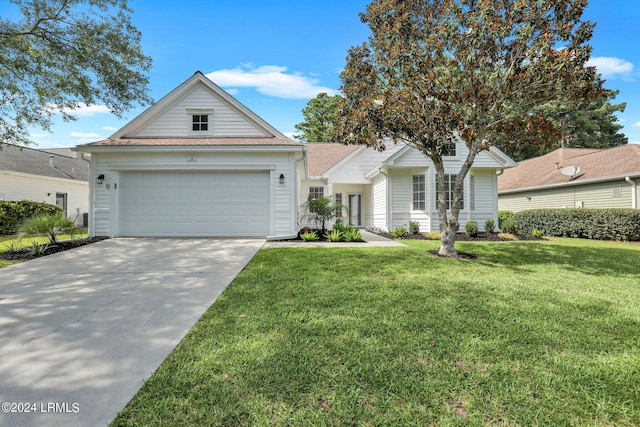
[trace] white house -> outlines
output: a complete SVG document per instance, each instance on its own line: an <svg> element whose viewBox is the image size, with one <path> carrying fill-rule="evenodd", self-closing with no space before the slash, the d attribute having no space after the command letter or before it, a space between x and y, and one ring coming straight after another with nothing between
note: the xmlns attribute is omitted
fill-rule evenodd
<svg viewBox="0 0 640 427"><path fill-rule="evenodd" d="M387 149L383 153L364 147L312 143L307 146L310 169L309 178L303 182L300 203L304 203L311 194L330 195L347 208L343 214L346 223L358 227L372 227L387 230L400 226L408 227L410 221L419 222L421 231L438 231L439 224L436 202L435 169L431 161L414 148L403 144L387 144ZM497 175L507 168L515 166L515 162L498 149L492 148L478 154L471 169L464 182L463 208L459 217L462 227L470 220L475 220L482 231L486 219L492 219L497 224L498 199L497 194ZM455 176L467 156L467 149L464 143L458 143L444 160L448 189L446 199L450 203Z"/></svg>
<svg viewBox="0 0 640 427"><path fill-rule="evenodd" d="M294 236L300 228L299 208L310 194L336 195L349 207L349 222L356 226L374 226L387 229L415 220L420 221L423 230L436 229L434 171L429 161L412 148L396 146L382 153L362 147L344 146L337 144L305 144L290 140L204 76L199 71L108 139L76 147L79 152L91 154L90 187L90 236L237 236L241 237ZM479 155L465 186L465 219L497 218L497 195L496 172L516 164L497 149ZM447 160L447 167L453 172L463 159L464 144L458 144L458 153Z"/></svg>
<svg viewBox="0 0 640 427"><path fill-rule="evenodd" d="M88 178L89 164L84 160L41 150L7 144L3 144L0 151L0 200L12 201L27 200L52 204L60 206L66 215L76 220L81 225L89 210L89 189Z"/></svg>

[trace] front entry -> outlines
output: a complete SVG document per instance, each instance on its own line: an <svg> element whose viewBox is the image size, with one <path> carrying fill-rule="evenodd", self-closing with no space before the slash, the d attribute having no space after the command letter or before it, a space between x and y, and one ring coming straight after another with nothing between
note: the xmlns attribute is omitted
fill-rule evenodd
<svg viewBox="0 0 640 427"><path fill-rule="evenodd" d="M348 194L349 225L355 227L360 227L362 224L362 194Z"/></svg>
<svg viewBox="0 0 640 427"><path fill-rule="evenodd" d="M67 193L61 193L57 192L56 194L55 192L55 204L63 210L65 217L67 216Z"/></svg>

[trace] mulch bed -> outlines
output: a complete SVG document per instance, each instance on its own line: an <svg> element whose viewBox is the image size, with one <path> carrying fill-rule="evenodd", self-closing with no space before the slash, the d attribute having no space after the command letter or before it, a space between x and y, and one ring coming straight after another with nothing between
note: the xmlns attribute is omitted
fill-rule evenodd
<svg viewBox="0 0 640 427"><path fill-rule="evenodd" d="M529 235L511 235L514 239L502 237L497 233L480 233L475 237L470 237L465 234L467 233L457 233L455 241L515 241L544 240L546 239ZM432 239L422 234L407 234L407 236L401 239L426 240L440 240L438 239ZM391 235L387 233L377 233L382 236L393 240Z"/></svg>
<svg viewBox="0 0 640 427"><path fill-rule="evenodd" d="M45 250L36 252L28 248L24 248L18 251L14 251L0 252L0 259L11 260L28 260L37 258L59 252L94 243L105 239L103 238L83 238L81 239L76 239L59 242L47 246Z"/></svg>

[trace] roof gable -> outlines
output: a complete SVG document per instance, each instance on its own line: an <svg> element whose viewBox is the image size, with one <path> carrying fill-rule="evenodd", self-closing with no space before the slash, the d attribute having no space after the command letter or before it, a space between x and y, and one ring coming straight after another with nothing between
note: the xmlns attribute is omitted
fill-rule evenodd
<svg viewBox="0 0 640 427"><path fill-rule="evenodd" d="M545 155L520 162L517 167L506 171L498 178L498 191L514 191L539 187L573 184L629 175L636 176L640 175L640 146L635 143L606 149L573 149L561 148ZM580 166L580 172L573 178L562 174L561 170L568 166Z"/></svg>
<svg viewBox="0 0 640 427"><path fill-rule="evenodd" d="M2 144L0 152L0 171L19 173L39 176L83 181L87 181L89 174L89 166L87 162L82 159L73 158L26 147L20 147L9 144Z"/></svg>
<svg viewBox="0 0 640 427"><path fill-rule="evenodd" d="M191 137L189 126L191 115L200 112L212 114L211 137L259 137L286 138L285 136L198 71L192 76L111 136L109 139L130 138L172 138Z"/></svg>
<svg viewBox="0 0 640 427"><path fill-rule="evenodd" d="M362 149L362 146L352 145L345 145L337 143L306 143L309 172L309 176L320 176L327 172L331 169L336 166L347 158L358 149Z"/></svg>

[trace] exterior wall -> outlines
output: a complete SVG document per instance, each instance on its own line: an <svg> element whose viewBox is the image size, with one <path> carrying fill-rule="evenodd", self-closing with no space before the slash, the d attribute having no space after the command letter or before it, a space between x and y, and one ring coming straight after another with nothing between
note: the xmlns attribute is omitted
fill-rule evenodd
<svg viewBox="0 0 640 427"><path fill-rule="evenodd" d="M331 181L337 183L362 183L369 182L363 177L368 173L375 169L385 160L406 146L403 144L389 145L385 151L379 152L372 149L368 149L355 154L354 156L331 172Z"/></svg>
<svg viewBox="0 0 640 427"><path fill-rule="evenodd" d="M390 183L391 196L390 229L401 226L407 228L411 217L412 186L411 177L411 171L407 169L397 169L388 171Z"/></svg>
<svg viewBox="0 0 640 427"><path fill-rule="evenodd" d="M134 135L126 135L133 137L184 137L191 134L191 116L186 109L213 109L210 126L211 126L211 133L197 133L208 136L241 136L245 137L258 136L268 136L235 110L219 99L206 88L199 85L187 93L176 103L172 107L156 118L142 130Z"/></svg>
<svg viewBox="0 0 640 427"><path fill-rule="evenodd" d="M94 236L109 236L113 237L118 235L117 225L119 220L119 195L117 187L120 171L133 170L232 170L236 171L249 170L271 170L271 192L270 196L271 212L270 236L291 235L297 233L295 199L292 195L295 191L298 179L294 154L287 152L276 153L260 152L251 153L243 152L200 151L196 152L148 152L92 153L91 176L105 174L105 182L101 185L92 182L93 190L93 197L91 209L90 234ZM281 172L285 177L284 184L278 183Z"/></svg>
<svg viewBox="0 0 640 427"><path fill-rule="evenodd" d="M470 189L470 184L468 193L470 198L469 203L465 205L468 206L468 218L477 222L480 231L485 231L484 226L485 221L489 219L493 220L497 230L498 223L497 210L498 210L497 189L497 177L495 171L491 169L472 169L471 172L474 182L474 190L472 195ZM474 197L474 209L471 209L471 197ZM471 178L467 179L470 183Z"/></svg>
<svg viewBox="0 0 640 427"><path fill-rule="evenodd" d="M530 209L559 208L632 208L632 187L622 179L619 180L581 185L574 185L555 188L504 194L499 194L499 209L517 212Z"/></svg>
<svg viewBox="0 0 640 427"><path fill-rule="evenodd" d="M372 202L369 207L370 214L367 226L372 226L384 230L388 230L387 219L387 211L388 201L387 194L388 182L386 176L380 175L375 178L371 187L370 188L370 199Z"/></svg>
<svg viewBox="0 0 640 427"><path fill-rule="evenodd" d="M89 212L89 182L43 177L32 175L25 175L6 174L2 173L0 176L0 200L13 201L28 200L56 205L56 193L67 193L67 216L75 219L77 224L82 224L83 214Z"/></svg>

